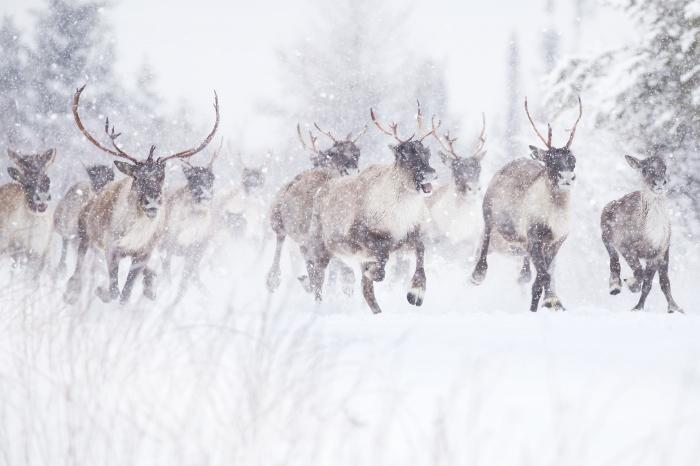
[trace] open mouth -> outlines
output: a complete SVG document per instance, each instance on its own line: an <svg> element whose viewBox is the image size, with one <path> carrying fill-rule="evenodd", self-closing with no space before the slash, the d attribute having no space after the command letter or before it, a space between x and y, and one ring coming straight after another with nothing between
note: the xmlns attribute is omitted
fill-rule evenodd
<svg viewBox="0 0 700 466"><path fill-rule="evenodd" d="M422 183L420 186L420 188L424 194L431 194L433 188L431 183Z"/></svg>
<svg viewBox="0 0 700 466"><path fill-rule="evenodd" d="M37 211L42 213L46 211L48 206L46 205L48 204L41 203L43 204L38 204L36 205L36 209Z"/></svg>
<svg viewBox="0 0 700 466"><path fill-rule="evenodd" d="M147 208L149 209L145 209L145 213L148 218L155 218L158 212L158 210L154 208Z"/></svg>

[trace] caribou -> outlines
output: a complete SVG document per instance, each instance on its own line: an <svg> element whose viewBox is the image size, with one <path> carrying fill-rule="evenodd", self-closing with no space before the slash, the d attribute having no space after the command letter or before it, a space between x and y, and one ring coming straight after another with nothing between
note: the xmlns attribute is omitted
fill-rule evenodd
<svg viewBox="0 0 700 466"><path fill-rule="evenodd" d="M111 166L97 164L85 167L90 182L81 181L71 186L58 204L54 212L53 221L55 231L61 237L62 243L61 253L57 270L60 275L66 271L66 261L68 249L72 244L76 249L79 237L78 224L80 213L87 203L109 183L114 180L115 174Z"/></svg>
<svg viewBox="0 0 700 466"><path fill-rule="evenodd" d="M214 210L213 205L215 176L213 170L213 164L221 150L221 144L205 166L194 166L184 159L182 166L183 173L186 179L186 185L167 195L165 203L166 213L166 227L161 245L165 255L163 262L163 269L166 276L170 278L170 268L172 256L184 257L185 263L181 283L178 288L180 296L184 295L190 281L196 273L200 262L213 235L214 223Z"/></svg>
<svg viewBox="0 0 700 466"><path fill-rule="evenodd" d="M432 181L436 179L436 172L430 165L430 150L422 142L434 132L435 128L417 138L413 135L405 139L399 138L397 123L391 123L389 131L377 120L374 110L370 109L371 119L380 131L394 138L397 145L388 145L394 156L394 163L387 165L372 165L355 176L336 177L323 184L316 197L311 220L310 233L303 248L311 287L317 301L321 301L326 269L332 257L360 258L361 264L363 297L374 314L382 312L374 293L374 282L383 280L385 276L385 267L391 253L405 247L413 249L416 257L416 267L407 296L408 302L419 307L423 302L426 283L424 268L424 247L422 231L429 214L424 198L432 193ZM419 130L423 125L419 104L417 118Z"/></svg>
<svg viewBox="0 0 700 466"><path fill-rule="evenodd" d="M457 139L450 136L447 131L441 139L436 127L432 134L442 149L437 152L441 161L450 171L451 177L450 181L436 189L433 195L427 199L431 222L431 232L434 239L447 239L450 244L462 244L474 246L478 243L481 220L480 206L481 194L480 180L481 170L481 163L487 151L484 146L486 142L485 136L486 126L485 116L482 112L482 128L478 138L476 146L470 155L460 156L454 146ZM433 118L433 127L435 122Z"/></svg>
<svg viewBox="0 0 700 466"><path fill-rule="evenodd" d="M316 145L317 138L310 129L309 134L309 144L305 143L299 123L297 126L297 133L303 148L311 153L313 168L301 172L279 190L272 203L270 214L270 225L276 237L276 247L273 262L267 276L267 287L270 292L274 292L280 284L281 271L280 262L283 245L288 236L300 245L301 253L305 256L315 196L319 189L330 180L359 172L358 166L360 155L360 150L356 143L367 130L366 126L356 137L349 133L345 139L337 139L332 133L322 130L318 124L313 123L317 130L332 141L332 146L326 150L319 150ZM344 269L343 280L346 285L355 279L351 270ZM303 284L307 282L307 277L299 277Z"/></svg>
<svg viewBox="0 0 700 466"><path fill-rule="evenodd" d="M8 150L9 157L16 166L10 166L7 170L13 181L0 186L0 255L9 255L13 262L13 266L17 267L27 264L33 271L36 278L44 267L49 249L51 234L51 217L48 211L48 204L51 199L50 188L50 179L47 173L48 167L54 162L56 152L54 148L40 154L24 155Z"/></svg>
<svg viewBox="0 0 700 466"><path fill-rule="evenodd" d="M631 292L642 292L639 300L633 310L638 311L643 310L657 270L660 285L667 301L668 313L683 312L672 297L669 275L669 255L671 235L671 227L669 214L666 202L668 179L666 163L660 155L654 155L642 160L626 154L626 162L642 177L642 189L628 194L607 204L603 209L601 217L602 240L610 258L610 294L615 295L620 293L622 285L620 277L621 270L618 250L633 271L633 277L624 280ZM641 263L642 259L646 263L644 268Z"/></svg>
<svg viewBox="0 0 700 466"><path fill-rule="evenodd" d="M582 103L578 98L579 113L564 147L559 148L552 146L552 128L548 123L548 138L544 138L537 128L531 116L525 98L525 111L535 133L545 145L545 149L530 145L532 160L521 158L508 163L495 174L486 191L482 207L484 226L478 258L472 276L473 284L483 283L487 270L487 256L491 247L502 252L528 257L532 260L536 270L536 277L533 281L530 310L536 312L544 289L544 306L556 310L565 310L556 293L552 275L556 256L568 233L568 221L570 206L570 190L576 178L575 172L576 158L570 148L582 113Z"/></svg>
<svg viewBox="0 0 700 466"><path fill-rule="evenodd" d="M115 133L114 126L109 129L109 119L105 124L105 132L110 140L112 148L107 147L98 141L84 126L78 112L79 100L85 86L78 88L73 98L72 111L76 126L90 142L102 151L124 160L114 160L117 170L128 176L122 180L111 182L87 204L80 214L78 258L74 272L69 281L63 300L70 304L77 302L82 288L82 268L85 256L90 246L105 253L109 282L108 288L100 287L95 292L102 301L109 302L119 298L121 303L128 302L135 279L143 271L144 297L155 299L154 281L156 272L148 266L149 258L165 230L167 215L161 207L166 163L170 160L188 158L203 150L213 138L219 126L219 111L218 98L214 92L214 107L216 118L213 128L207 137L196 147L184 150L168 156L155 157L156 146L151 146L147 158L142 161L126 153L116 142L120 133ZM131 266L122 290L118 286L119 261L126 257L131 257Z"/></svg>

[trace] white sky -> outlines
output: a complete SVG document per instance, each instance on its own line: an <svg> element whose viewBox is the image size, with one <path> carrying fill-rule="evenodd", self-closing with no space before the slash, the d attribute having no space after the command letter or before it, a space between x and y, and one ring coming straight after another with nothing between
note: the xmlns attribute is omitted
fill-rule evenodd
<svg viewBox="0 0 700 466"><path fill-rule="evenodd" d="M312 0L285 1L281 0L119 0L111 13L117 47L119 73L132 82L134 72L144 60L150 61L157 75L160 92L172 103L185 96L208 118L212 88L218 89L223 108L227 109L226 125L234 126L239 130L263 134L262 122L251 116L256 102L277 95L275 50L291 46L297 38L304 36L313 22L315 10ZM418 31L411 46L436 58L446 60L448 83L453 113L476 119L480 111L496 110L504 98L503 90L506 47L511 31L515 30L521 38L523 90L531 96L536 95L538 83L533 77L539 76L539 33L545 25L544 0L418 0L409 3L396 0L396 8L414 8L409 30ZM631 31L619 14L608 7L596 6L594 17L588 18L581 52L591 52L630 39ZM31 20L30 10L42 4L41 0L3 0L0 4L0 14L13 15L24 28ZM557 25L565 43L573 26L572 0L555 0Z"/></svg>

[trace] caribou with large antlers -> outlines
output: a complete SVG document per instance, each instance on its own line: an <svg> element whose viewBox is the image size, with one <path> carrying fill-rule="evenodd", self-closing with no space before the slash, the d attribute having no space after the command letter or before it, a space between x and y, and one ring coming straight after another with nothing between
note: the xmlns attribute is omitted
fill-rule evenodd
<svg viewBox="0 0 700 466"><path fill-rule="evenodd" d="M360 150L356 143L366 131L366 126L356 137L349 133L345 140L338 140L329 132L321 130L317 123L313 123L316 128L334 143L328 150L319 150L316 146L317 137L309 130L310 144L305 143L299 123L296 130L302 147L311 153L313 168L303 171L279 190L272 204L270 216L271 227L276 236L276 247L273 263L267 277L267 287L271 293L280 285L280 262L282 250L286 236L290 237L301 246L304 255L315 196L321 187L331 179L357 173L360 154ZM352 282L352 276L345 271L342 278L345 284ZM303 282L306 277L300 277Z"/></svg>
<svg viewBox="0 0 700 466"><path fill-rule="evenodd" d="M568 234L569 194L576 178L575 171L576 159L570 148L573 141L577 125L582 115L582 104L578 98L579 113L565 146L559 148L552 146L552 128L548 123L548 138L544 138L537 128L531 116L525 98L525 111L535 132L546 148L530 147L532 160L518 159L507 164L495 174L486 191L483 203L484 230L477 262L471 278L474 283L479 284L484 280L487 269L487 256L491 247L510 254L530 257L537 271L532 287L531 311L536 312L543 289L545 294L543 305L556 310L564 310L563 306L556 294L552 276L555 257Z"/></svg>
<svg viewBox="0 0 700 466"><path fill-rule="evenodd" d="M434 133L435 128L415 139L415 134L408 138L399 138L397 123L392 123L387 131L378 120L374 111L370 108L370 116L378 129L396 140L397 144L389 146L394 155L394 164L371 166L355 176L335 178L324 184L316 197L309 235L302 249L305 255L311 286L317 300L321 300L326 267L332 257L360 257L361 263L363 296L373 313L382 312L374 296L374 282L383 280L385 276L385 267L391 253L405 247L413 249L416 255L416 267L407 296L409 303L418 306L422 304L425 292L424 249L422 230L428 214L424 196L432 194L432 182L436 177L435 170L429 165L430 150L423 145L423 140ZM419 104L417 118L419 130L422 126L422 115Z"/></svg>
<svg viewBox="0 0 700 466"><path fill-rule="evenodd" d="M0 255L10 255L15 266L27 264L33 269L35 277L43 269L49 248L51 235L51 216L47 211L50 198L50 180L46 171L55 158L55 150L51 149L43 153L31 155L21 155L8 149L9 156L16 166L10 166L7 170L13 182L0 186Z"/></svg>
<svg viewBox="0 0 700 466"><path fill-rule="evenodd" d="M218 98L215 93L214 106L216 120L210 133L198 146L163 157L155 157L156 146L151 146L146 160L139 160L125 152L117 143L118 135L106 119L105 130L111 143L111 148L102 144L83 125L78 110L80 97L85 87L78 88L73 98L72 111L77 127L90 142L102 151L120 159L114 161L116 168L128 177L109 184L88 203L81 213L79 221L79 232L80 238L77 263L74 274L70 279L64 296L65 302L74 303L78 300L82 285L82 267L89 245L105 253L110 285L106 288L99 287L96 294L106 303L119 297L122 303L128 302L136 277L143 271L144 295L152 299L155 297L154 285L155 273L147 264L154 248L161 236L166 224L166 215L161 206L166 162L175 159L186 159L203 150L213 138L219 126L219 111ZM121 293L118 286L118 273L120 259L131 256L131 267Z"/></svg>
<svg viewBox="0 0 700 466"><path fill-rule="evenodd" d="M486 153L485 145L486 141L485 136L486 126L485 115L482 113L482 128L475 146L470 155L460 156L454 146L458 138L451 137L449 131L441 138L438 134L434 118L432 123L434 128L433 136L443 149L437 152L443 164L447 166L451 174L450 182L438 188L435 192L427 201L431 216L432 234L437 239L446 239L452 244L466 244L474 247L478 242L481 223L480 207L481 193L480 180L482 160Z"/></svg>

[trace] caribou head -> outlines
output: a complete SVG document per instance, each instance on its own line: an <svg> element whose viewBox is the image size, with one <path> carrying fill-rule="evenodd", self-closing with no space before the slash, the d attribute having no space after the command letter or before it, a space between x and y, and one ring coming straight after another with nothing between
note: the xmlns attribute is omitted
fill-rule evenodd
<svg viewBox="0 0 700 466"><path fill-rule="evenodd" d="M669 177L667 173L667 167L663 158L657 154L644 159L639 159L629 155L625 155L628 164L639 173L642 177L646 188L653 193L659 195L665 194L668 190Z"/></svg>
<svg viewBox="0 0 700 466"><path fill-rule="evenodd" d="M41 213L45 212L48 207L48 203L51 199L50 190L50 179L46 173L49 166L55 158L55 149L51 149L41 154L21 155L13 151L8 149L8 154L10 158L18 167L9 166L7 170L11 178L15 181L20 184L24 193L26 205L31 211Z"/></svg>
<svg viewBox="0 0 700 466"><path fill-rule="evenodd" d="M329 149L321 151L316 148L316 138L310 130L309 133L310 143L308 146L304 141L299 123L297 126L297 133L301 143L304 148L312 153L312 163L314 167L326 167L336 169L342 175L355 174L359 172L359 166L360 150L356 143L359 139L367 131L366 125L356 137L350 132L345 139L338 139L330 132L322 130L316 122L314 125L319 132L329 138L334 143Z"/></svg>
<svg viewBox="0 0 700 466"><path fill-rule="evenodd" d="M477 142L476 147L471 156L461 156L455 151L454 144L458 139L450 137L450 133L446 132L444 136L444 142L438 134L434 117L432 121L433 125L433 135L442 148L438 153L442 162L451 170L452 178L458 194L465 195L477 195L480 191L480 186L481 162L487 151L484 147L486 142L485 135L486 124L485 120L485 116L482 112L482 129Z"/></svg>
<svg viewBox="0 0 700 466"><path fill-rule="evenodd" d="M398 136L398 123L392 123L389 125L390 131L385 129L377 119L373 109L370 109L370 116L376 127L382 132L394 138L398 144L390 144L389 147L393 153L395 158L395 166L405 173L412 183L411 188L426 195L432 194L432 182L438 177L435 170L430 164L430 149L423 144L423 140L432 135L439 125L435 126L428 132L415 139L415 133L408 138L403 139ZM423 118L420 105L418 101L418 112L416 117L419 132L423 127Z"/></svg>
<svg viewBox="0 0 700 466"><path fill-rule="evenodd" d="M113 168L107 165L97 164L85 167L87 173L93 190L95 192L99 192L110 182L114 180L115 176Z"/></svg>
<svg viewBox="0 0 700 466"><path fill-rule="evenodd" d="M114 125L110 127L109 118L106 119L104 129L107 136L111 142L112 148L108 148L101 143L86 130L80 118L78 111L79 100L85 86L77 89L73 99L72 110L76 124L85 137L95 146L113 156L128 160L128 162L115 159L114 163L118 170L133 179L131 189L136 196L138 210L149 218L155 218L162 203L163 186L165 175L165 166L167 161L174 158L185 159L190 157L204 149L214 137L219 123L219 111L218 98L215 92L214 105L216 120L212 131L199 146L170 155L162 157L155 157L156 146L152 145L146 160L140 160L126 153L116 142L121 133L115 133Z"/></svg>
<svg viewBox="0 0 700 466"><path fill-rule="evenodd" d="M578 98L579 110L579 115L571 130L569 138L565 146L558 148L552 146L552 129L550 124L548 124L548 136L546 140L538 130L529 112L527 98L525 100L525 110L529 120L535 132L539 138L545 145L547 149L541 149L535 146L530 145L532 159L544 163L550 186L559 191L565 192L569 190L574 183L576 176L574 172L576 163L576 158L570 149L571 144L573 141L577 125L582 115L582 106L580 97Z"/></svg>

